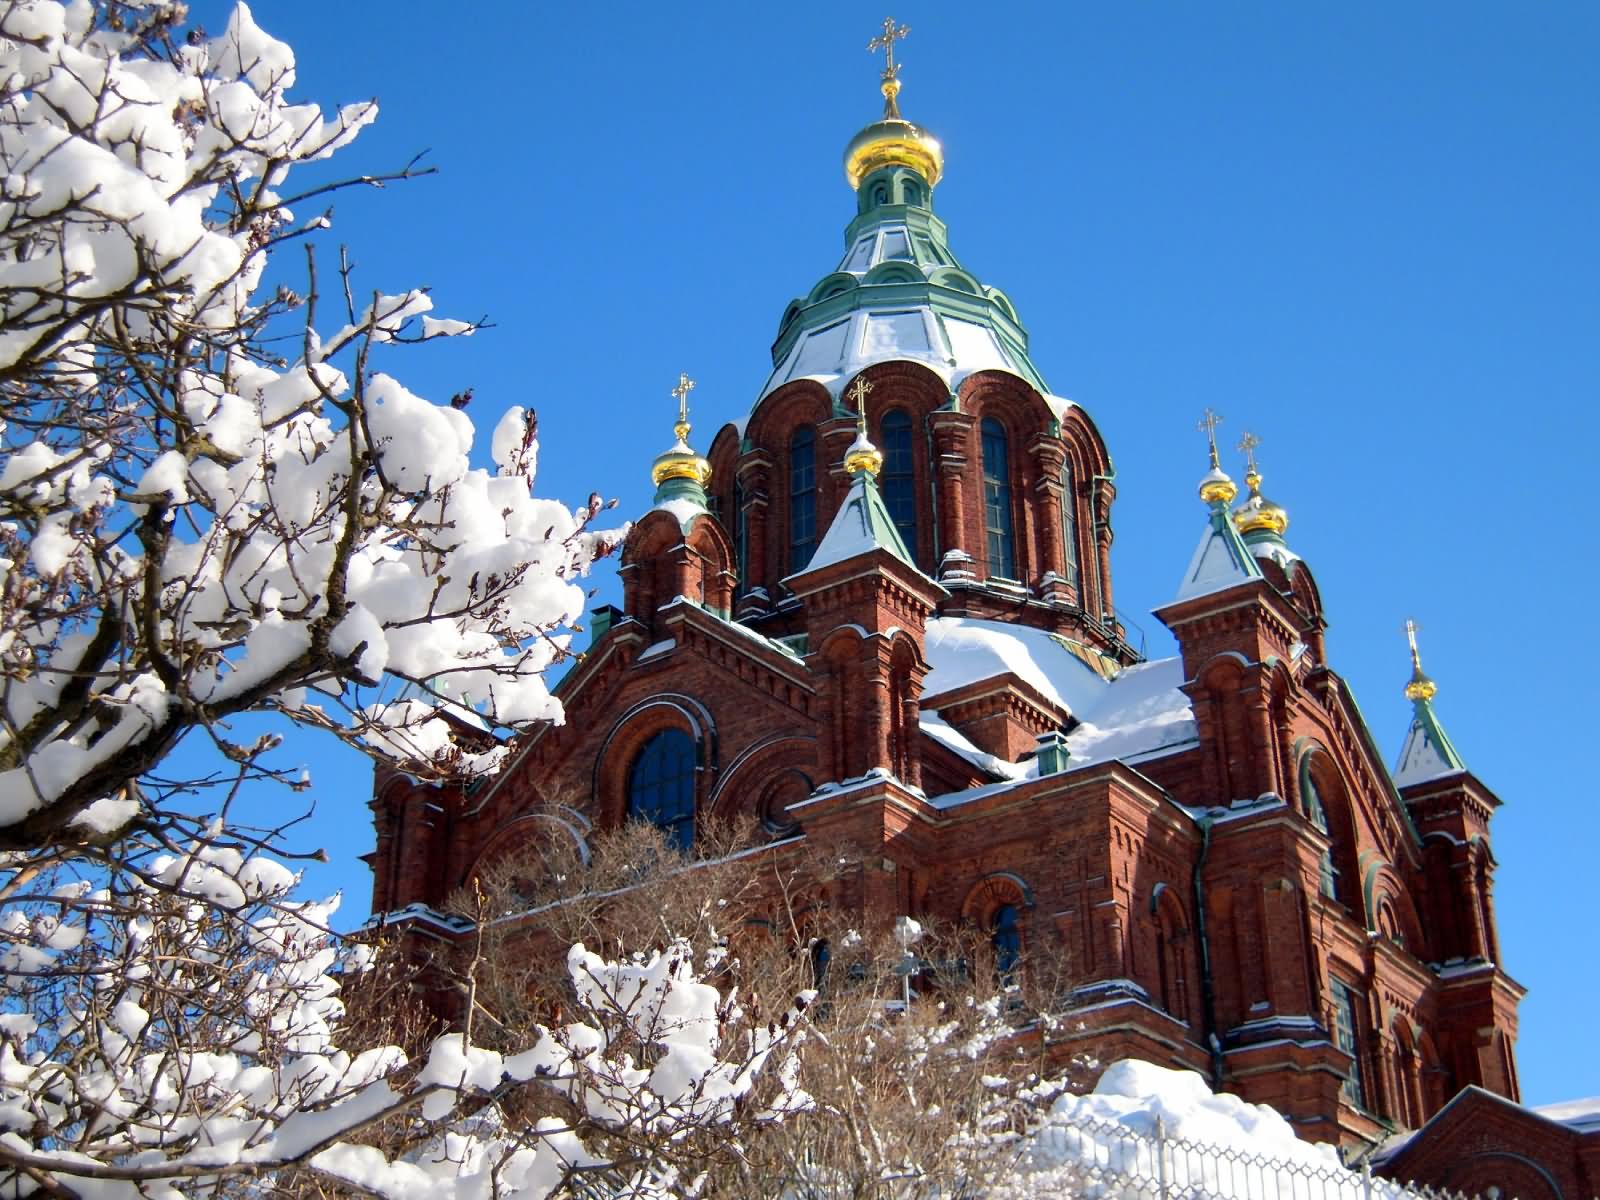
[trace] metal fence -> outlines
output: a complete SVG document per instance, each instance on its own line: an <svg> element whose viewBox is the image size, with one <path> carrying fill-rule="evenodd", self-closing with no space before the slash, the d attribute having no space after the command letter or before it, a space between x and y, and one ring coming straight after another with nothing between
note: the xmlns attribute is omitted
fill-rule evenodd
<svg viewBox="0 0 1600 1200"><path fill-rule="evenodd" d="M1084 1120L1049 1124L1029 1139L1030 1151L1021 1167L1039 1170L1035 1197L1083 1197L1087 1200L1478 1200L1464 1193L1403 1185L1372 1174L1369 1164L1349 1169L1334 1161L1316 1162L1307 1143L1306 1154L1288 1159L1265 1147L1258 1152L1232 1145L1219 1145L1172 1136L1158 1116L1149 1135L1119 1123Z"/></svg>

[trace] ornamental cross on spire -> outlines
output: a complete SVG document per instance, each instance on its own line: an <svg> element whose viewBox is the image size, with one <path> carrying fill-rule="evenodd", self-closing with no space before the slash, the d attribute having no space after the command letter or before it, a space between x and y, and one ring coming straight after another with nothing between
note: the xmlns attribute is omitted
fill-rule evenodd
<svg viewBox="0 0 1600 1200"><path fill-rule="evenodd" d="M846 398L853 402L858 412L858 427L864 441L866 435L866 413L865 408L866 398L874 386L862 376L858 376L846 393Z"/></svg>
<svg viewBox="0 0 1600 1200"><path fill-rule="evenodd" d="M680 372L680 377L677 385L671 392L679 401L679 412L676 432L680 439L686 437L689 430L689 424L687 418L687 400L689 392L693 390L696 385L695 381L689 378L685 372Z"/></svg>
<svg viewBox="0 0 1600 1200"><path fill-rule="evenodd" d="M1412 619L1408 618L1404 624L1403 631L1407 637L1414 670L1420 673L1420 658L1416 636L1421 627Z"/></svg>
<svg viewBox="0 0 1600 1200"><path fill-rule="evenodd" d="M1237 446L1238 452L1245 454L1247 459L1247 469L1249 473L1257 473L1257 467L1254 456L1254 449L1261 444L1261 439L1252 433L1247 431L1242 436Z"/></svg>
<svg viewBox="0 0 1600 1200"><path fill-rule="evenodd" d="M1216 426L1223 422L1223 417L1207 406L1196 427L1197 431L1205 433L1208 438L1211 469L1220 470L1220 462L1218 457L1215 432Z"/></svg>
<svg viewBox="0 0 1600 1200"><path fill-rule="evenodd" d="M893 17L886 17L883 23L883 33L870 41L867 48L872 54L882 49L886 54L886 65L883 73L881 86L885 99L885 119L900 119L897 102L897 96L900 86L898 79L899 66L894 62L894 42L904 38L909 34L909 26L902 24L896 27Z"/></svg>

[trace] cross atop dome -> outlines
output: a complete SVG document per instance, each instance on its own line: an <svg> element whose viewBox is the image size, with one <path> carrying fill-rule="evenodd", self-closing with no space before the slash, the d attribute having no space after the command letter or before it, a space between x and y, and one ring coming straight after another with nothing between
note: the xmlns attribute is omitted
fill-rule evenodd
<svg viewBox="0 0 1600 1200"><path fill-rule="evenodd" d="M902 24L897 28L893 17L885 17L882 34L869 41L867 48L872 54L881 49L886 52L886 64L881 79L881 87L885 100L884 119L901 119L896 98L901 86L898 80L899 67L894 60L894 42L909 36L909 26Z"/></svg>
<svg viewBox="0 0 1600 1200"><path fill-rule="evenodd" d="M1230 503L1237 494L1237 488L1233 481L1221 468L1217 450L1216 427L1223 422L1223 417L1208 406L1196 426L1197 431L1206 434L1208 441L1210 469L1200 482L1199 493L1202 500L1211 505Z"/></svg>

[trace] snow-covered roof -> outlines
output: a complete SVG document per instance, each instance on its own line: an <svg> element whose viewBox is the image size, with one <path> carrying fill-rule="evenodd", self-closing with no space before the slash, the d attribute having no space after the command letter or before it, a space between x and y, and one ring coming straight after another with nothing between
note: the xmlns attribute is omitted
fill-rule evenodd
<svg viewBox="0 0 1600 1200"><path fill-rule="evenodd" d="M1261 578L1262 574L1255 558L1245 546L1224 505L1212 505L1205 531L1198 544L1178 590L1176 599L1180 601L1222 590L1253 578Z"/></svg>
<svg viewBox="0 0 1600 1200"><path fill-rule="evenodd" d="M1566 1126L1580 1133L1600 1132L1600 1096L1532 1107L1531 1111L1544 1118Z"/></svg>
<svg viewBox="0 0 1600 1200"><path fill-rule="evenodd" d="M915 565L886 509L873 476L869 471L858 471L844 500L806 568L811 571L856 557L877 548L888 552L916 570Z"/></svg>
<svg viewBox="0 0 1600 1200"><path fill-rule="evenodd" d="M1031 627L966 617L931 618L926 625L925 654L932 668L924 680L923 701L1010 671L1057 706L1079 716L1101 702L1107 690L1107 680L1069 647L1065 639Z"/></svg>
<svg viewBox="0 0 1600 1200"><path fill-rule="evenodd" d="M1424 700L1415 703L1414 715L1393 774L1393 782L1399 788L1427 782L1465 770L1464 764L1432 711L1431 702Z"/></svg>
<svg viewBox="0 0 1600 1200"><path fill-rule="evenodd" d="M1129 763L1191 746L1199 741L1191 706L1179 686L1186 680L1180 658L1168 658L1127 667L1106 687L1097 704L1078 714L1082 723L1068 734L1069 770L1114 759Z"/></svg>
<svg viewBox="0 0 1600 1200"><path fill-rule="evenodd" d="M980 749L961 733L934 713L922 713L919 719L920 729L926 734L979 769L1006 779L1020 780L1037 774L1036 763L1023 764L1013 763Z"/></svg>
<svg viewBox="0 0 1600 1200"><path fill-rule="evenodd" d="M669 496L656 502L651 511L661 510L675 517L682 531L687 532L696 517L707 515L707 510L704 505L683 496Z"/></svg>

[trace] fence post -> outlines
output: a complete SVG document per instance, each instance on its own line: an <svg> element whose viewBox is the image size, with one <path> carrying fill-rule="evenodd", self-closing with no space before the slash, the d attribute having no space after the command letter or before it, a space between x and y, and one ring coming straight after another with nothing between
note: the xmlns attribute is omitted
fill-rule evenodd
<svg viewBox="0 0 1600 1200"><path fill-rule="evenodd" d="M1156 1142L1159 1200L1168 1200L1168 1178L1165 1143L1165 1129L1164 1122L1161 1116L1157 1115L1155 1123L1155 1138Z"/></svg>
<svg viewBox="0 0 1600 1200"><path fill-rule="evenodd" d="M1362 1164L1362 1172L1363 1200L1372 1200L1372 1178L1370 1161L1364 1161Z"/></svg>

